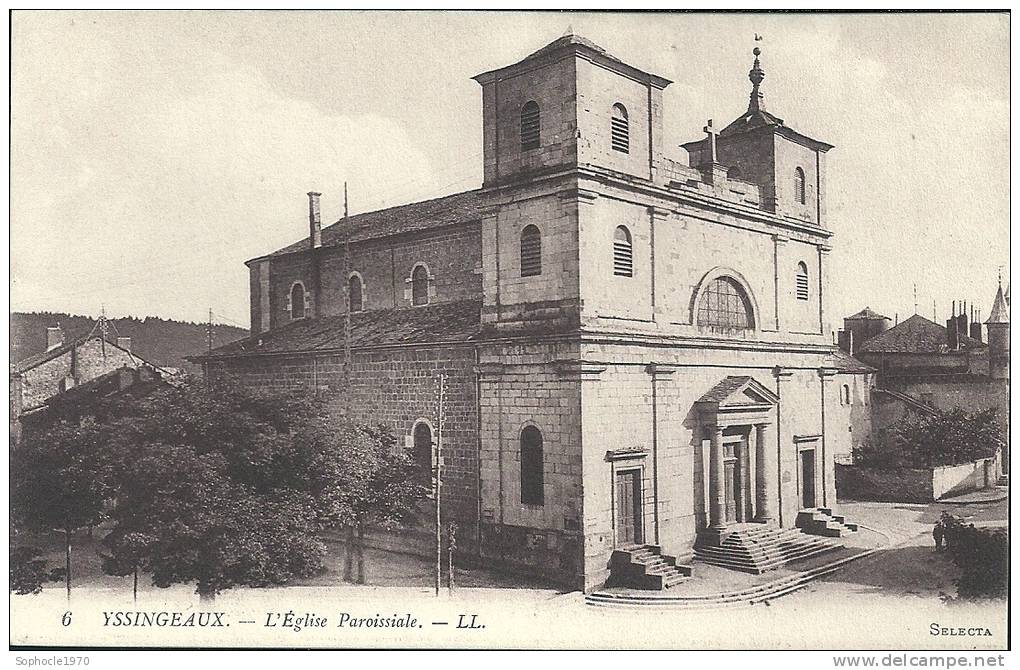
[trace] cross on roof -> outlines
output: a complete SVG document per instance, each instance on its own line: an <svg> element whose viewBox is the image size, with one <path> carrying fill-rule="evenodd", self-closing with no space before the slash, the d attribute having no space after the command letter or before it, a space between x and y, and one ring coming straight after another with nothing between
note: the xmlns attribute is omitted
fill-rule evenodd
<svg viewBox="0 0 1020 670"><path fill-rule="evenodd" d="M719 133L720 132L713 127L713 120L709 119L703 130L708 136L709 142L709 163L717 163L717 150L716 139Z"/></svg>

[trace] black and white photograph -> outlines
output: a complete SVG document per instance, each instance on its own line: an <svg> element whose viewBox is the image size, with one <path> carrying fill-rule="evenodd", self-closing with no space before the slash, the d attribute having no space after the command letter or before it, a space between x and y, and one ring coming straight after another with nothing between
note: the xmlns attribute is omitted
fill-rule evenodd
<svg viewBox="0 0 1020 670"><path fill-rule="evenodd" d="M337 10L19 10L9 11L9 660L22 666L58 651L77 666L103 650L655 650L791 652L788 667L890 666L1003 667L1009 647L1010 307L1010 11L812 12Z"/></svg>

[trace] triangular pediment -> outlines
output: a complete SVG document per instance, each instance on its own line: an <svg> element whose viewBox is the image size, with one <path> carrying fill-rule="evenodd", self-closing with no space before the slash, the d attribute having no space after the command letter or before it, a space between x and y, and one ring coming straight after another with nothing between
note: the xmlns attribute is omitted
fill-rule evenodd
<svg viewBox="0 0 1020 670"><path fill-rule="evenodd" d="M711 404L723 409L756 408L766 405L776 405L779 397L772 391L750 376L727 376L699 399L699 403Z"/></svg>

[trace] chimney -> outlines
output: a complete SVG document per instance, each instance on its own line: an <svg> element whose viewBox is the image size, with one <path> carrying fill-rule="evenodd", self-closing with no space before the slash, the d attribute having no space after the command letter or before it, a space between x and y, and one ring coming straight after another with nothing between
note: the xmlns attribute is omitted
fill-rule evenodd
<svg viewBox="0 0 1020 670"><path fill-rule="evenodd" d="M124 337L118 336L116 341L116 345L120 348L126 350L129 354L131 351L131 337Z"/></svg>
<svg viewBox="0 0 1020 670"><path fill-rule="evenodd" d="M64 334L60 326L47 327L47 351L52 350L64 344Z"/></svg>
<svg viewBox="0 0 1020 670"><path fill-rule="evenodd" d="M969 335L971 338L981 342L983 341L982 336L982 331L981 324L979 321L975 321L970 324L970 330Z"/></svg>
<svg viewBox="0 0 1020 670"><path fill-rule="evenodd" d="M309 241L311 249L316 249L322 247L321 228L320 197L322 193L314 192L308 192L309 202L309 226L310 232Z"/></svg>

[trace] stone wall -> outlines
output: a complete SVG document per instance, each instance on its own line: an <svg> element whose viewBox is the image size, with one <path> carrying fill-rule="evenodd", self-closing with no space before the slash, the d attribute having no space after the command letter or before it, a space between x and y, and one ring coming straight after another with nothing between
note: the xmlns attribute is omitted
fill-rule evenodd
<svg viewBox="0 0 1020 670"><path fill-rule="evenodd" d="M855 465L836 464L835 468L836 474L836 482L841 498L847 500L866 500L888 502L925 503L934 501L932 473L932 469L908 468L872 468Z"/></svg>
<svg viewBox="0 0 1020 670"><path fill-rule="evenodd" d="M627 191L593 184L593 191L585 192L587 182L581 181L577 209L580 279L581 320L587 325L608 329L645 330L659 335L702 336L705 329L697 326L698 295L716 277L726 275L741 284L751 303L755 327L752 333L727 333L726 337L780 341L796 341L829 344L831 331L826 311L826 240L808 232L790 230L780 235L772 226L757 226L725 213L690 209L649 198L643 202ZM613 235L619 225L625 225L632 238L633 276L627 277L613 274ZM796 298L797 265L802 261L807 266L809 285L808 301Z"/></svg>
<svg viewBox="0 0 1020 670"><path fill-rule="evenodd" d="M969 412L994 408L997 412L996 421L1004 441L1008 441L1009 417L1009 389L1007 380L984 378L947 376L943 378L933 376L921 377L891 377L885 376L881 382L883 388L904 393L922 401L929 396L933 407L942 411L957 409L963 409ZM882 428L887 429L890 424L883 419Z"/></svg>
<svg viewBox="0 0 1020 670"><path fill-rule="evenodd" d="M484 297L482 316L483 324L504 332L553 328L567 330L577 325L579 264L578 257L577 206L576 198L570 190L570 182L559 182L545 187L516 189L500 206L484 217L481 243ZM521 233L527 225L536 225L541 235L541 274L525 277L521 274Z"/></svg>
<svg viewBox="0 0 1020 670"><path fill-rule="evenodd" d="M109 343L104 343L98 338L93 338L77 346L72 364L72 352L68 351L21 374L21 406L26 410L41 406L49 398L59 393L64 380L73 376L79 384L89 381L109 372L127 366L135 369L139 364L139 360L126 351Z"/></svg>
<svg viewBox="0 0 1020 670"><path fill-rule="evenodd" d="M363 281L364 309L369 310L412 306L410 278L415 265L424 264L429 273L429 303L448 302L481 296L481 238L480 223L474 222L418 233L351 244L351 256L346 275L342 246L320 249L320 288L318 312L321 316L343 314L345 282L350 273L357 272ZM269 307L271 311L270 326L275 329L292 321L286 307L293 282L301 281L307 291L312 291L312 265L309 252L273 257L269 262ZM262 318L261 309L256 310L253 305L264 303L259 292L267 280L252 266L252 315ZM313 300L310 316L315 313L316 307Z"/></svg>
<svg viewBox="0 0 1020 670"><path fill-rule="evenodd" d="M578 370L563 362L576 357L576 346L568 344L493 344L480 348L481 471L482 556L498 564L515 565L573 588L581 587L581 522L583 494ZM521 492L520 435L526 425L540 429L543 446L543 503L539 505L522 503Z"/></svg>
<svg viewBox="0 0 1020 670"><path fill-rule="evenodd" d="M621 173L652 179L652 166L661 161L662 125L662 90L653 86L630 79L588 60L578 59L577 64L577 109L579 137L578 161L583 164L597 165ZM614 104L622 104L627 111L629 132L629 151L625 153L612 149L611 122ZM657 160L651 158L654 146Z"/></svg>
<svg viewBox="0 0 1020 670"><path fill-rule="evenodd" d="M995 485L998 474L995 458L988 458L965 464L932 468L902 468L872 467L836 464L836 476L841 498L852 500L866 500L888 502L927 503Z"/></svg>
<svg viewBox="0 0 1020 670"><path fill-rule="evenodd" d="M328 394L330 405L338 412L344 409L349 392L353 420L361 423L382 424L390 428L401 445L409 451L413 445L412 432L417 420L426 419L433 428L437 426L437 377L440 372L448 375L443 444L445 462L443 496L444 512L460 524L459 544L467 549L478 546L478 421L474 346L419 347L355 352L352 358L351 386L345 387L343 355L339 353L300 356L239 358L206 363L208 375L229 379L252 388L282 391L301 388L322 390ZM426 510L421 521L425 524L431 523L430 511Z"/></svg>
<svg viewBox="0 0 1020 670"><path fill-rule="evenodd" d="M531 67L483 84L482 98L483 124L484 183L488 185L528 173L560 165L577 164L576 130L577 124L575 58L569 55L541 67ZM540 110L540 144L538 148L522 150L521 139L521 109L527 101L536 101Z"/></svg>

